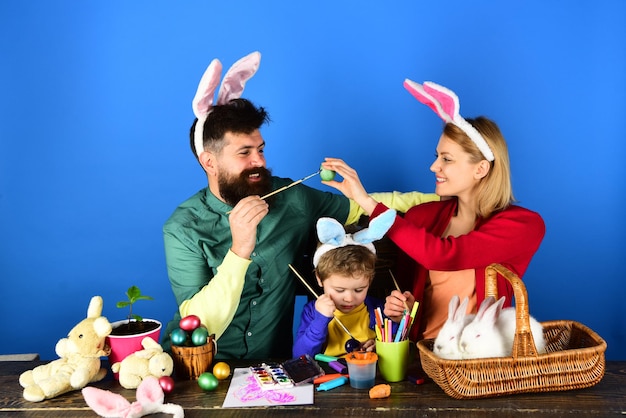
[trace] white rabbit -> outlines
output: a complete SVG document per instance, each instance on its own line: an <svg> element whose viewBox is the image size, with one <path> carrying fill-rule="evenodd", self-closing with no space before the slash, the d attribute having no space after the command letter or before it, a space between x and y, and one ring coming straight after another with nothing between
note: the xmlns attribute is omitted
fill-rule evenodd
<svg viewBox="0 0 626 418"><path fill-rule="evenodd" d="M516 327L516 311L513 307L502 309L505 297L503 297L493 304L493 298L485 299L481 305L473 321L464 328L460 340L460 348L463 358L507 357L512 355L512 350ZM546 344L543 332L543 327L535 318L530 317L530 328L538 354L546 353Z"/></svg>
<svg viewBox="0 0 626 418"><path fill-rule="evenodd" d="M466 297L460 304L460 297L456 295L450 299L448 310L448 317L446 321L435 339L432 352L441 358L454 360L463 358L459 346L459 342L461 334L466 325L474 319L475 315L465 313L470 299Z"/></svg>

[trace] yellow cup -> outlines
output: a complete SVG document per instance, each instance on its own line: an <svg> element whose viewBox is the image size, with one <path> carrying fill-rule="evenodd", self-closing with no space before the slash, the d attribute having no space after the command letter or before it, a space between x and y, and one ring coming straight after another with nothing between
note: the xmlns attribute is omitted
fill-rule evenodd
<svg viewBox="0 0 626 418"><path fill-rule="evenodd" d="M388 382L398 382L405 379L407 370L409 363L410 340L409 339L397 342L386 342L376 341L376 352L378 355L378 367L382 378Z"/></svg>

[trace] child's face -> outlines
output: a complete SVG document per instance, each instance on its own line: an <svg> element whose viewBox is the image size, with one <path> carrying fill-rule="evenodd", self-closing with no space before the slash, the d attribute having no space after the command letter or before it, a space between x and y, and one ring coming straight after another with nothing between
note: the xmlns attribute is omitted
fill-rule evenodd
<svg viewBox="0 0 626 418"><path fill-rule="evenodd" d="M333 301L337 309L343 313L348 313L365 301L370 283L369 279L365 277L348 277L337 275L332 275L322 282L318 279L318 283L323 287L324 291Z"/></svg>

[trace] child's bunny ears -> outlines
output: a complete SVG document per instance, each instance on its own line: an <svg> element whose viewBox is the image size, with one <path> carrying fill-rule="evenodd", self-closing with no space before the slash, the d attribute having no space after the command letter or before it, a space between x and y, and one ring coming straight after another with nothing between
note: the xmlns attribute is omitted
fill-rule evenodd
<svg viewBox="0 0 626 418"><path fill-rule="evenodd" d="M195 96L192 102L193 111L198 120L195 127L194 134L194 145L197 157L204 151L203 138L203 133L204 123L213 107L214 93L220 81L222 66L221 62L217 59L213 59L201 79ZM240 98L243 92L246 83L255 73L259 66L261 56L259 52L254 52L237 61L227 72L223 80L217 96L216 105L222 105L228 103L230 100Z"/></svg>
<svg viewBox="0 0 626 418"><path fill-rule="evenodd" d="M487 142L479 132L459 114L460 105L458 97L455 93L448 89L432 82L426 81L421 85L409 79L405 79L404 86L414 97L431 108L437 115L447 123L452 123L464 131L479 149L485 158L489 161L494 161L494 155Z"/></svg>
<svg viewBox="0 0 626 418"><path fill-rule="evenodd" d="M121 395L94 387L88 386L82 389L82 393L87 405L95 411L99 416L109 418L136 418L155 413L160 412L167 414L172 414L174 418L184 418L184 410L180 405L168 403L164 405L164 393L157 378L153 376L147 376L140 384L137 389L136 395L137 401L130 403L126 398Z"/></svg>
<svg viewBox="0 0 626 418"><path fill-rule="evenodd" d="M313 258L313 264L316 268L321 256L330 250L349 245L359 245L367 248L376 255L376 251L373 242L382 238L393 224L396 216L396 211L392 209L388 209L371 221L368 228L359 231L353 234L346 234L344 227L339 222L332 218L320 218L317 222L317 232L319 241L323 244L317 248Z"/></svg>

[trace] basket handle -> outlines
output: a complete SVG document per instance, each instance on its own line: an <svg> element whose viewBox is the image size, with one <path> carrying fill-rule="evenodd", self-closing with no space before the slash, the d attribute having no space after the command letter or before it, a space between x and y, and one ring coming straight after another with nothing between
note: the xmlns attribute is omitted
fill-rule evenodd
<svg viewBox="0 0 626 418"><path fill-rule="evenodd" d="M492 296L498 298L497 287L497 275L498 273L504 277L511 283L514 292L516 315L516 330L513 343L512 354L512 358L521 357L536 356L538 355L530 327L529 310L527 301L528 297L526 288L521 279L514 273L502 265L495 263L488 266L485 271L485 291L486 297Z"/></svg>

